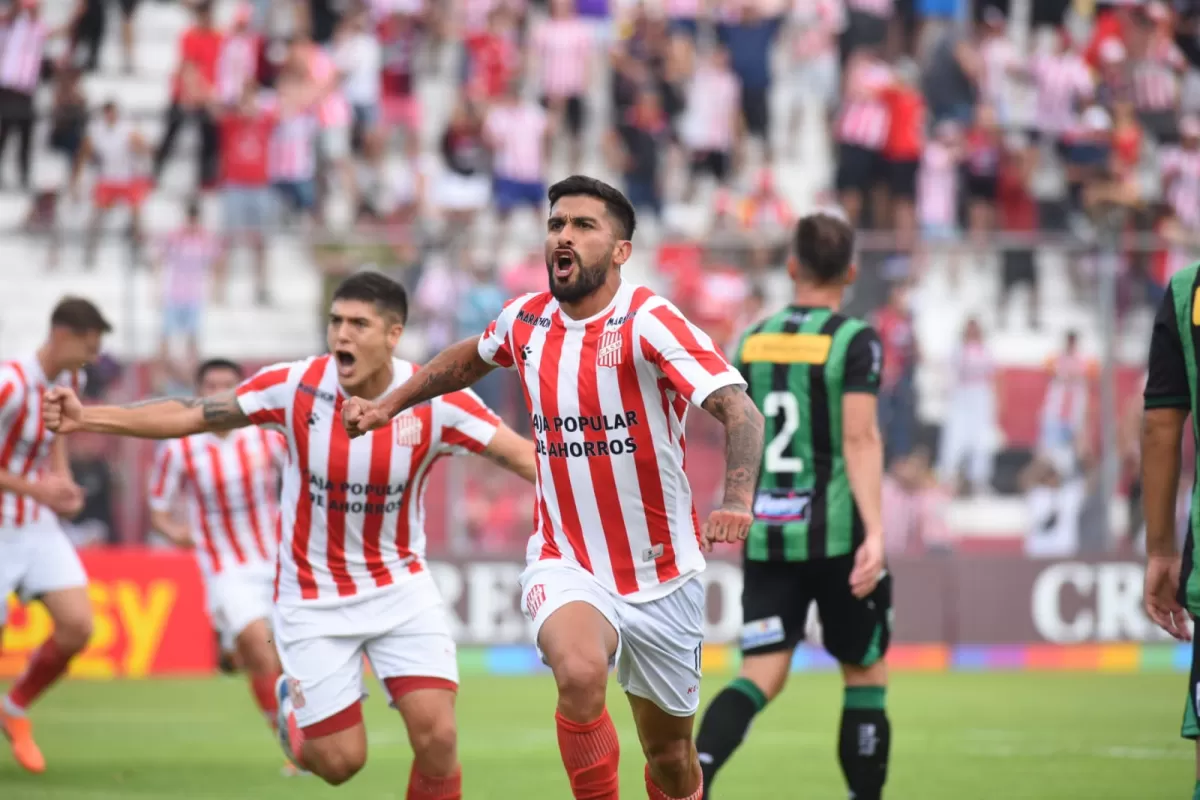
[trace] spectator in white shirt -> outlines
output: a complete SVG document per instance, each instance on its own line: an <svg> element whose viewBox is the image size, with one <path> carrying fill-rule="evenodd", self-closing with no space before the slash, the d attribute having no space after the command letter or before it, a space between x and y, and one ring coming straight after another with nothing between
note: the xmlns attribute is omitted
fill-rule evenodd
<svg viewBox="0 0 1200 800"><path fill-rule="evenodd" d="M78 194L78 181L85 164L95 163L97 172L93 196L93 210L84 249L84 262L90 268L94 265L100 227L108 211L119 204L129 205L131 217L131 231L135 246L141 239L140 208L151 187L147 161L151 152L149 146L133 123L121 117L116 103L109 101L103 106L101 117L89 124L82 146L76 158L71 180L71 194Z"/></svg>
<svg viewBox="0 0 1200 800"><path fill-rule="evenodd" d="M484 124L484 138L492 152L493 198L499 217L497 249L503 243L507 222L513 210L524 207L540 213L546 202L545 164L550 138L554 129L551 119L538 104L521 98L519 83L513 82L506 93L490 110Z"/></svg>
<svg viewBox="0 0 1200 800"><path fill-rule="evenodd" d="M977 494L987 491L992 475L992 435L995 425L995 364L983 337L982 328L976 318L967 320L961 343L950 358L951 385L940 440L938 463L939 479L943 486L956 493L962 461L966 460L969 487Z"/></svg>
<svg viewBox="0 0 1200 800"><path fill-rule="evenodd" d="M333 55L341 81L342 90L351 108L353 116L352 140L360 148L364 137L378 125L380 114L380 75L382 64L382 50L378 40L368 28L369 20L366 10L347 16L335 35Z"/></svg>

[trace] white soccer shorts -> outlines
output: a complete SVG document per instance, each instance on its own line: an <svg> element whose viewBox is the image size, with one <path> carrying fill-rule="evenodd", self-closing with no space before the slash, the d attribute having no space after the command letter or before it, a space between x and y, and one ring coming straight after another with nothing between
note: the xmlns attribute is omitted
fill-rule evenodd
<svg viewBox="0 0 1200 800"><path fill-rule="evenodd" d="M610 665L616 668L618 682L627 693L649 700L670 715L681 717L694 715L698 709L702 646L704 631L704 590L697 577L689 580L666 596L643 603L626 602L606 589L593 575L569 562L545 561L532 564L521 576L523 613L533 623L535 643L545 621L558 609L570 602L585 602L600 611L618 633L618 646Z"/></svg>
<svg viewBox="0 0 1200 800"><path fill-rule="evenodd" d="M445 605L427 569L384 591L338 605L312 608L277 606L274 617L274 633L284 672L293 683L293 702L298 725L303 728L327 719L365 698L363 655L369 660L371 669L386 694L385 679L397 677L422 677L442 679L458 684L456 645L450 630Z"/></svg>
<svg viewBox="0 0 1200 800"><path fill-rule="evenodd" d="M237 637L252 623L261 619L270 622L273 614L274 596L274 577L272 568L266 564L249 567L232 567L212 576L206 576L207 603L213 626L219 634L222 648L228 651L235 649Z"/></svg>
<svg viewBox="0 0 1200 800"><path fill-rule="evenodd" d="M56 519L47 511L49 517L22 528L0 527L0 627L7 621L7 596L16 590L23 604L50 592L88 586L87 576L77 552Z"/></svg>

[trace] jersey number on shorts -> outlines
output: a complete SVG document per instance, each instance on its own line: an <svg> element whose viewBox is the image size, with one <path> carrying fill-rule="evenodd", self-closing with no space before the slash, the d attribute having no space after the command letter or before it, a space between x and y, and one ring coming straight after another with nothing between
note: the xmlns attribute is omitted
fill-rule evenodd
<svg viewBox="0 0 1200 800"><path fill-rule="evenodd" d="M777 435L764 448L764 464L766 471L774 473L796 473L804 471L803 459L782 455L799 429L800 408L799 401L795 395L786 391L772 391L765 396L763 403L763 413L767 419L772 420L782 414L783 419Z"/></svg>

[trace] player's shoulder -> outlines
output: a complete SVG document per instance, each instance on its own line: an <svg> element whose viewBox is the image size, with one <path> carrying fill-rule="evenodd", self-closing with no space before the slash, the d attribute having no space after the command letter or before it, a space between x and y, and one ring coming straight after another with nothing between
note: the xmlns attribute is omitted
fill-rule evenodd
<svg viewBox="0 0 1200 800"><path fill-rule="evenodd" d="M0 361L0 387L12 387L12 390L24 391L27 385L29 372L28 367L20 360L15 359L11 360Z"/></svg>
<svg viewBox="0 0 1200 800"><path fill-rule="evenodd" d="M834 325L834 330L851 340L866 332L867 336L878 336L876 329L868 320L855 316L844 314L840 312L834 312L830 318Z"/></svg>
<svg viewBox="0 0 1200 800"><path fill-rule="evenodd" d="M280 387L293 390L303 383L314 389L319 387L329 370L327 370L331 357L328 353L297 360L276 362L262 367L239 387L239 394L249 391L263 391Z"/></svg>
<svg viewBox="0 0 1200 800"><path fill-rule="evenodd" d="M1200 260L1191 264L1187 267L1176 272L1171 278L1169 282L1169 287L1177 302L1184 297L1188 296L1196 283L1197 273L1200 269Z"/></svg>

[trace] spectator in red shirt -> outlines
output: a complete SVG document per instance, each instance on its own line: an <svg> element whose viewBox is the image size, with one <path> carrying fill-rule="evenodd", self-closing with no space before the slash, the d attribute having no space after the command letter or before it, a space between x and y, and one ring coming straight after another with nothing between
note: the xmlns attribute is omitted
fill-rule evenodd
<svg viewBox="0 0 1200 800"><path fill-rule="evenodd" d="M269 302L267 286L265 233L273 221L275 205L270 184L268 151L272 134L278 122L278 112L260 101L256 84L248 81L238 106L220 113L220 178L225 231L228 241L226 252L237 240L246 241L253 251L255 262L256 300L262 306ZM223 276L218 276L217 285L224 286Z"/></svg>
<svg viewBox="0 0 1200 800"><path fill-rule="evenodd" d="M190 119L195 121L200 130L199 185L203 188L211 188L216 180L218 139L216 122L211 112L211 104L216 92L217 67L224 36L214 25L211 2L203 2L195 7L196 24L185 33L180 41L179 67L173 79L171 101L167 114L165 132L154 156L154 177L158 179L171 152L177 135L184 122Z"/></svg>
<svg viewBox="0 0 1200 800"><path fill-rule="evenodd" d="M883 153L887 168L887 183L889 190L893 223L901 250L910 250L915 242L915 205L917 176L925 140L926 110L924 100L917 84L919 77L916 66L910 63L896 67L897 81L883 89L882 96L888 108L889 123Z"/></svg>
<svg viewBox="0 0 1200 800"><path fill-rule="evenodd" d="M518 49L512 17L503 6L492 9L489 14L487 31L471 38L467 43L470 54L470 68L467 86L468 96L476 103L486 106L503 95L506 87L516 76L521 64L521 55Z"/></svg>
<svg viewBox="0 0 1200 800"><path fill-rule="evenodd" d="M1031 180L1037 165L1037 149L1029 146L1022 134L1012 134L1006 139L997 176L997 226L1011 242L1003 251L1000 303L1001 319L1005 319L1009 300L1013 289L1022 284L1028 284L1028 319L1031 327L1038 328L1038 287L1034 246L1039 223L1037 204L1031 192Z"/></svg>

